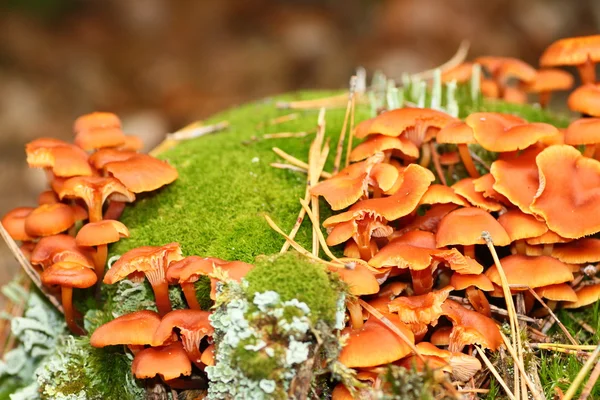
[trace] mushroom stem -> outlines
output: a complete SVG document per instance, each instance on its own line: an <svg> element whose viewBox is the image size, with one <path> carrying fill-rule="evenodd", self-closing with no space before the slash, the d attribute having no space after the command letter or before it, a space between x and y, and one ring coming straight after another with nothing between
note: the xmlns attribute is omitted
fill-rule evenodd
<svg viewBox="0 0 600 400"><path fill-rule="evenodd" d="M350 317L350 322L353 329L359 329L363 327L364 321L363 317L362 308L358 302L354 299L348 299L346 302L346 306L348 310Z"/></svg>
<svg viewBox="0 0 600 400"><path fill-rule="evenodd" d="M582 82L582 85L595 83L596 80L595 65L592 61L588 55L586 62L577 66L578 71Z"/></svg>
<svg viewBox="0 0 600 400"><path fill-rule="evenodd" d="M95 222L102 221L103 217L102 212L102 205L101 203L97 201L93 201L91 205L88 205L89 222Z"/></svg>
<svg viewBox="0 0 600 400"><path fill-rule="evenodd" d="M463 254L473 259L475 259L475 245L465 245L463 249Z"/></svg>
<svg viewBox="0 0 600 400"><path fill-rule="evenodd" d="M194 285L194 282L185 282L180 284L182 289L188 305L190 309L200 310L202 309L196 297L196 293Z"/></svg>
<svg viewBox="0 0 600 400"><path fill-rule="evenodd" d="M103 278L105 266L107 258L107 244L97 246L96 252L92 255L95 267L95 270L97 277L99 283Z"/></svg>
<svg viewBox="0 0 600 400"><path fill-rule="evenodd" d="M410 270L412 280L412 284L415 295L421 295L430 292L433 286L433 277L431 265L423 270Z"/></svg>
<svg viewBox="0 0 600 400"><path fill-rule="evenodd" d="M596 144L589 144L585 146L585 149L583 153L583 156L591 158L593 158L596 150Z"/></svg>
<svg viewBox="0 0 600 400"><path fill-rule="evenodd" d="M440 162L439 155L436 149L433 141L431 141L427 143L430 148L431 157L433 161L434 166L439 178L441 183L445 186L448 186L444 172Z"/></svg>
<svg viewBox="0 0 600 400"><path fill-rule="evenodd" d="M526 246L525 240L521 239L519 240L517 240L513 243L516 254L525 255L527 251Z"/></svg>
<svg viewBox="0 0 600 400"><path fill-rule="evenodd" d="M75 321L73 303L72 305L72 288L70 287L63 286L61 291L62 303L64 311L65 321L69 329L73 334L78 335L85 335L86 331L79 326L77 324Z"/></svg>
<svg viewBox="0 0 600 400"><path fill-rule="evenodd" d="M543 245L542 255L549 256L551 256L553 250L554 244L550 243L548 243Z"/></svg>
<svg viewBox="0 0 600 400"><path fill-rule="evenodd" d="M357 243L360 256L361 260L368 261L372 258L371 247L369 242L367 242L366 245L359 243Z"/></svg>
<svg viewBox="0 0 600 400"><path fill-rule="evenodd" d="M172 309L169 297L168 288L168 283L165 281L161 281L163 282L151 283L155 296L155 300L158 311L161 317L171 311Z"/></svg>
<svg viewBox="0 0 600 400"><path fill-rule="evenodd" d="M480 175L476 168L472 158L467 144L458 144L457 146L460 157L467 171L472 178L476 178L480 177Z"/></svg>
<svg viewBox="0 0 600 400"><path fill-rule="evenodd" d="M195 379L191 378L187 379L183 378L177 378L173 379L164 381L168 386L174 389L182 390L205 389L207 388L207 384L206 380L202 379Z"/></svg>
<svg viewBox="0 0 600 400"><path fill-rule="evenodd" d="M428 167L431 161L431 149L429 146L425 145L421 147L421 158L419 164L420 165L426 168Z"/></svg>
<svg viewBox="0 0 600 400"><path fill-rule="evenodd" d="M548 91L544 91L539 93L538 101L540 105L542 108L546 108L549 105L552 93L553 92Z"/></svg>

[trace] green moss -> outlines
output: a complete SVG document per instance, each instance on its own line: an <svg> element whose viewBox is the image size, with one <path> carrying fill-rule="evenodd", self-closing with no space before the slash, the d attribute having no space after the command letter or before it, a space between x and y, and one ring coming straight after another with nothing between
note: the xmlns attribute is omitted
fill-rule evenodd
<svg viewBox="0 0 600 400"><path fill-rule="evenodd" d="M323 266L309 261L303 256L295 252L288 252L283 254L258 259L255 268L250 271L246 277L248 284L247 292L248 298L252 299L254 294L269 291L276 291L280 296L282 301L288 301L295 298L307 304L311 311L312 321L323 320L332 324L335 320L336 304L340 294L336 283L331 275L324 270Z"/></svg>
<svg viewBox="0 0 600 400"><path fill-rule="evenodd" d="M210 297L211 287L210 277L203 275L194 283L195 294L199 304L202 310L208 310L213 306L213 301Z"/></svg>
<svg viewBox="0 0 600 400"><path fill-rule="evenodd" d="M253 344L242 342L236 347L232 355L233 365L243 371L244 375L253 380L259 381L262 379L274 379L276 376L276 371L282 367L278 361L282 358L278 356L269 356L264 351L248 350L244 348L245 344Z"/></svg>

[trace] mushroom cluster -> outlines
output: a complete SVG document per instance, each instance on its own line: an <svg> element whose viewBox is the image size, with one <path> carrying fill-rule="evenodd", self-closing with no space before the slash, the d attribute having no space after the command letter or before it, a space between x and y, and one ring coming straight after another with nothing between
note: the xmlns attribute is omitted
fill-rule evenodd
<svg viewBox="0 0 600 400"><path fill-rule="evenodd" d="M39 195L37 207L19 207L5 214L0 222L14 241L20 241L22 251L35 269L43 284L60 293L67 325L72 332L78 334L85 333L75 320L77 313L72 304L73 288L83 289L92 287L103 279L107 255L107 245L129 236L128 228L118 221L126 203L134 202L136 193L153 191L174 181L177 177L177 172L172 166L149 155L137 152L143 147L141 141L136 136L128 136L123 133L120 119L112 113L96 112L79 117L74 124L74 144L51 138L36 139L26 145L27 162L31 168L44 168L50 188Z"/></svg>
<svg viewBox="0 0 600 400"><path fill-rule="evenodd" d="M600 239L592 236L600 232L600 219L596 209L600 196L600 163L595 157L597 118L578 118L563 130L546 123L531 123L514 115L490 112L474 112L462 120L435 109L405 107L386 111L357 125L353 136L364 140L349 153L352 164L311 189L312 194L324 197L334 211L341 211L322 222L328 233L326 243L330 246L344 245L344 256L364 261L339 273L358 300L348 301L349 324L343 332L349 336L339 361L357 370L369 386L377 385L376 368L391 363L424 365L450 372L456 380L467 381L481 366L477 358L461 353L474 345L495 351L504 343L496 320L492 319L496 297L503 297L502 274L506 277L510 292L524 299L524 313L543 317L557 307L577 308L600 300L600 280L596 276L600 259ZM545 101L550 90L570 88L573 79L566 72L551 70L538 71L518 60L492 57L476 59L492 76L500 98L509 96L508 78L513 78L543 94L540 101ZM595 61L591 43L600 37L572 39L567 46L560 41L550 47L541 60L543 66L570 65L569 57L583 59L587 65ZM572 93L568 103L574 111L600 116L593 107L600 103L600 92L590 83ZM474 147L488 154L493 161L489 167L480 161L477 166L472 157ZM483 249L483 245L496 246L501 258L496 263ZM334 393L334 399L353 398L341 384ZM585 89L587 108L573 106L578 98ZM458 68L448 73L446 79L462 79ZM355 278L366 270L372 279ZM466 171L470 177L461 177L459 171ZM545 298L544 308L535 304ZM543 83L546 78L557 86Z"/></svg>

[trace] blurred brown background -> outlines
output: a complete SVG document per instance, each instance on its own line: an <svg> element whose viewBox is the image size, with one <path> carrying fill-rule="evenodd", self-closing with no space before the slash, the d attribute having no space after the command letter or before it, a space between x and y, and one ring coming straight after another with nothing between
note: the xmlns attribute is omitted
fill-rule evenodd
<svg viewBox="0 0 600 400"><path fill-rule="evenodd" d="M590 0L303 0L1 0L0 10L0 216L18 205L32 205L45 184L44 175L27 169L23 145L36 137L47 136L71 139L71 123L78 115L96 110L112 110L122 116L127 132L142 135L149 148L159 142L165 133L233 105L275 94L303 88L339 88L345 86L356 66L361 65L371 72L381 68L388 76L399 77L402 72L416 72L442 63L452 56L463 38L471 41L470 57L489 54L519 57L535 65L544 48L559 37L598 33L600 26L600 0ZM16 266L3 243L0 247L0 284L10 279Z"/></svg>

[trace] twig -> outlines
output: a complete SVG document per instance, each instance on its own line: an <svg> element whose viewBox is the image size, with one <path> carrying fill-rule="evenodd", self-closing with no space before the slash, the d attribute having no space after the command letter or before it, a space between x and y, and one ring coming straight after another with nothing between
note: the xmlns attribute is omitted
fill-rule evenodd
<svg viewBox="0 0 600 400"><path fill-rule="evenodd" d="M578 345L577 341L576 341L566 328L554 313L539 296L535 291L530 288L528 288L529 292L536 298L549 313L554 319L561 329L566 336L573 345Z"/></svg>
<svg viewBox="0 0 600 400"><path fill-rule="evenodd" d="M515 396L509 388L505 381L502 378L497 370L490 361L487 357L482 349L478 345L474 345L482 359L488 368L488 369L494 376L498 382L502 387L510 400L515 400Z"/></svg>
<svg viewBox="0 0 600 400"><path fill-rule="evenodd" d="M223 121L213 125L204 125L200 122L196 122L189 125L181 129L176 132L165 135L167 139L171 139L177 141L187 140L197 138L208 134L217 132L226 129L230 125L228 121Z"/></svg>
<svg viewBox="0 0 600 400"><path fill-rule="evenodd" d="M271 149L278 155L282 158L289 162L290 164L308 171L310 165L300 160L280 149L275 147ZM326 179L332 178L332 174L324 171L319 175Z"/></svg>
<svg viewBox="0 0 600 400"><path fill-rule="evenodd" d="M341 163L341 159L343 151L343 147L345 139L348 122L352 107L352 101L354 97L356 86L357 76L352 76L350 80L348 102L341 131L338 142L336 150L336 157L335 155L333 174L339 173L339 168Z"/></svg>
<svg viewBox="0 0 600 400"><path fill-rule="evenodd" d="M598 344L591 355L585 363L574 380L562 400L571 400L574 396L579 387L585 378L588 372L591 370L595 360L600 353L600 344Z"/></svg>
<svg viewBox="0 0 600 400"><path fill-rule="evenodd" d="M325 253L331 260L339 262L343 264L331 251L328 246L324 237L320 229L320 223L309 207L308 202L303 199L300 199L300 203L311 221L313 225L313 227L317 227L316 231L318 238Z"/></svg>
<svg viewBox="0 0 600 400"><path fill-rule="evenodd" d="M0 234L13 254L13 255L19 263L25 272L36 286L44 295L60 312L64 314L63 308L57 298L47 291L46 287L42 285L40 277L28 260L22 253L15 242L10 236L1 223L0 224Z"/></svg>
<svg viewBox="0 0 600 400"><path fill-rule="evenodd" d="M312 211L316 220L319 221L320 217L319 206L319 200L317 195L313 195L310 191L319 181L320 173L319 165L325 163L329 150L328 143L326 146L326 152L323 147L322 149L326 126L325 115L325 108L321 108L318 118L317 127L317 133L309 151L309 166L307 184L307 190L310 196ZM320 244L317 232L321 228L317 225L313 225L312 250L313 255L318 257Z"/></svg>
<svg viewBox="0 0 600 400"><path fill-rule="evenodd" d="M289 170L306 174L308 172L307 171L299 167L290 164L280 163L270 163L270 166L280 169L285 169Z"/></svg>
<svg viewBox="0 0 600 400"><path fill-rule="evenodd" d="M534 318L524 315L520 314L516 314L518 319L525 322L533 323L539 325L542 320ZM468 300L464 298L457 296L448 296L449 299L462 303L466 308L473 309ZM508 316L508 312L505 310L490 303L490 309L493 313L504 316Z"/></svg>
<svg viewBox="0 0 600 400"><path fill-rule="evenodd" d="M351 99L351 107L350 124L348 142L346 153L345 161L344 165L347 167L349 165L350 155L352 148L354 133L355 117L355 113L356 95L354 95Z"/></svg>
<svg viewBox="0 0 600 400"><path fill-rule="evenodd" d="M540 349L544 349L559 348L575 350L586 351L591 351L595 350L596 346L594 345L572 345L557 343L531 343L532 347L535 347Z"/></svg>
<svg viewBox="0 0 600 400"><path fill-rule="evenodd" d="M477 162L485 169L489 172L491 168L484 160L475 153L470 151L471 156L473 160Z"/></svg>
<svg viewBox="0 0 600 400"><path fill-rule="evenodd" d="M600 359L599 359L591 373L587 383L586 384L583 389L580 397L579 400L586 400L589 396L600 376Z"/></svg>
<svg viewBox="0 0 600 400"><path fill-rule="evenodd" d="M271 126L283 123L297 119L300 115L297 113L292 113L285 115L274 118L266 122L262 122L256 125L256 128L261 128L265 126Z"/></svg>
<svg viewBox="0 0 600 400"><path fill-rule="evenodd" d="M270 139L291 138L300 138L305 137L313 133L316 133L313 131L305 131L301 132L282 132L267 134L262 135L262 139Z"/></svg>

